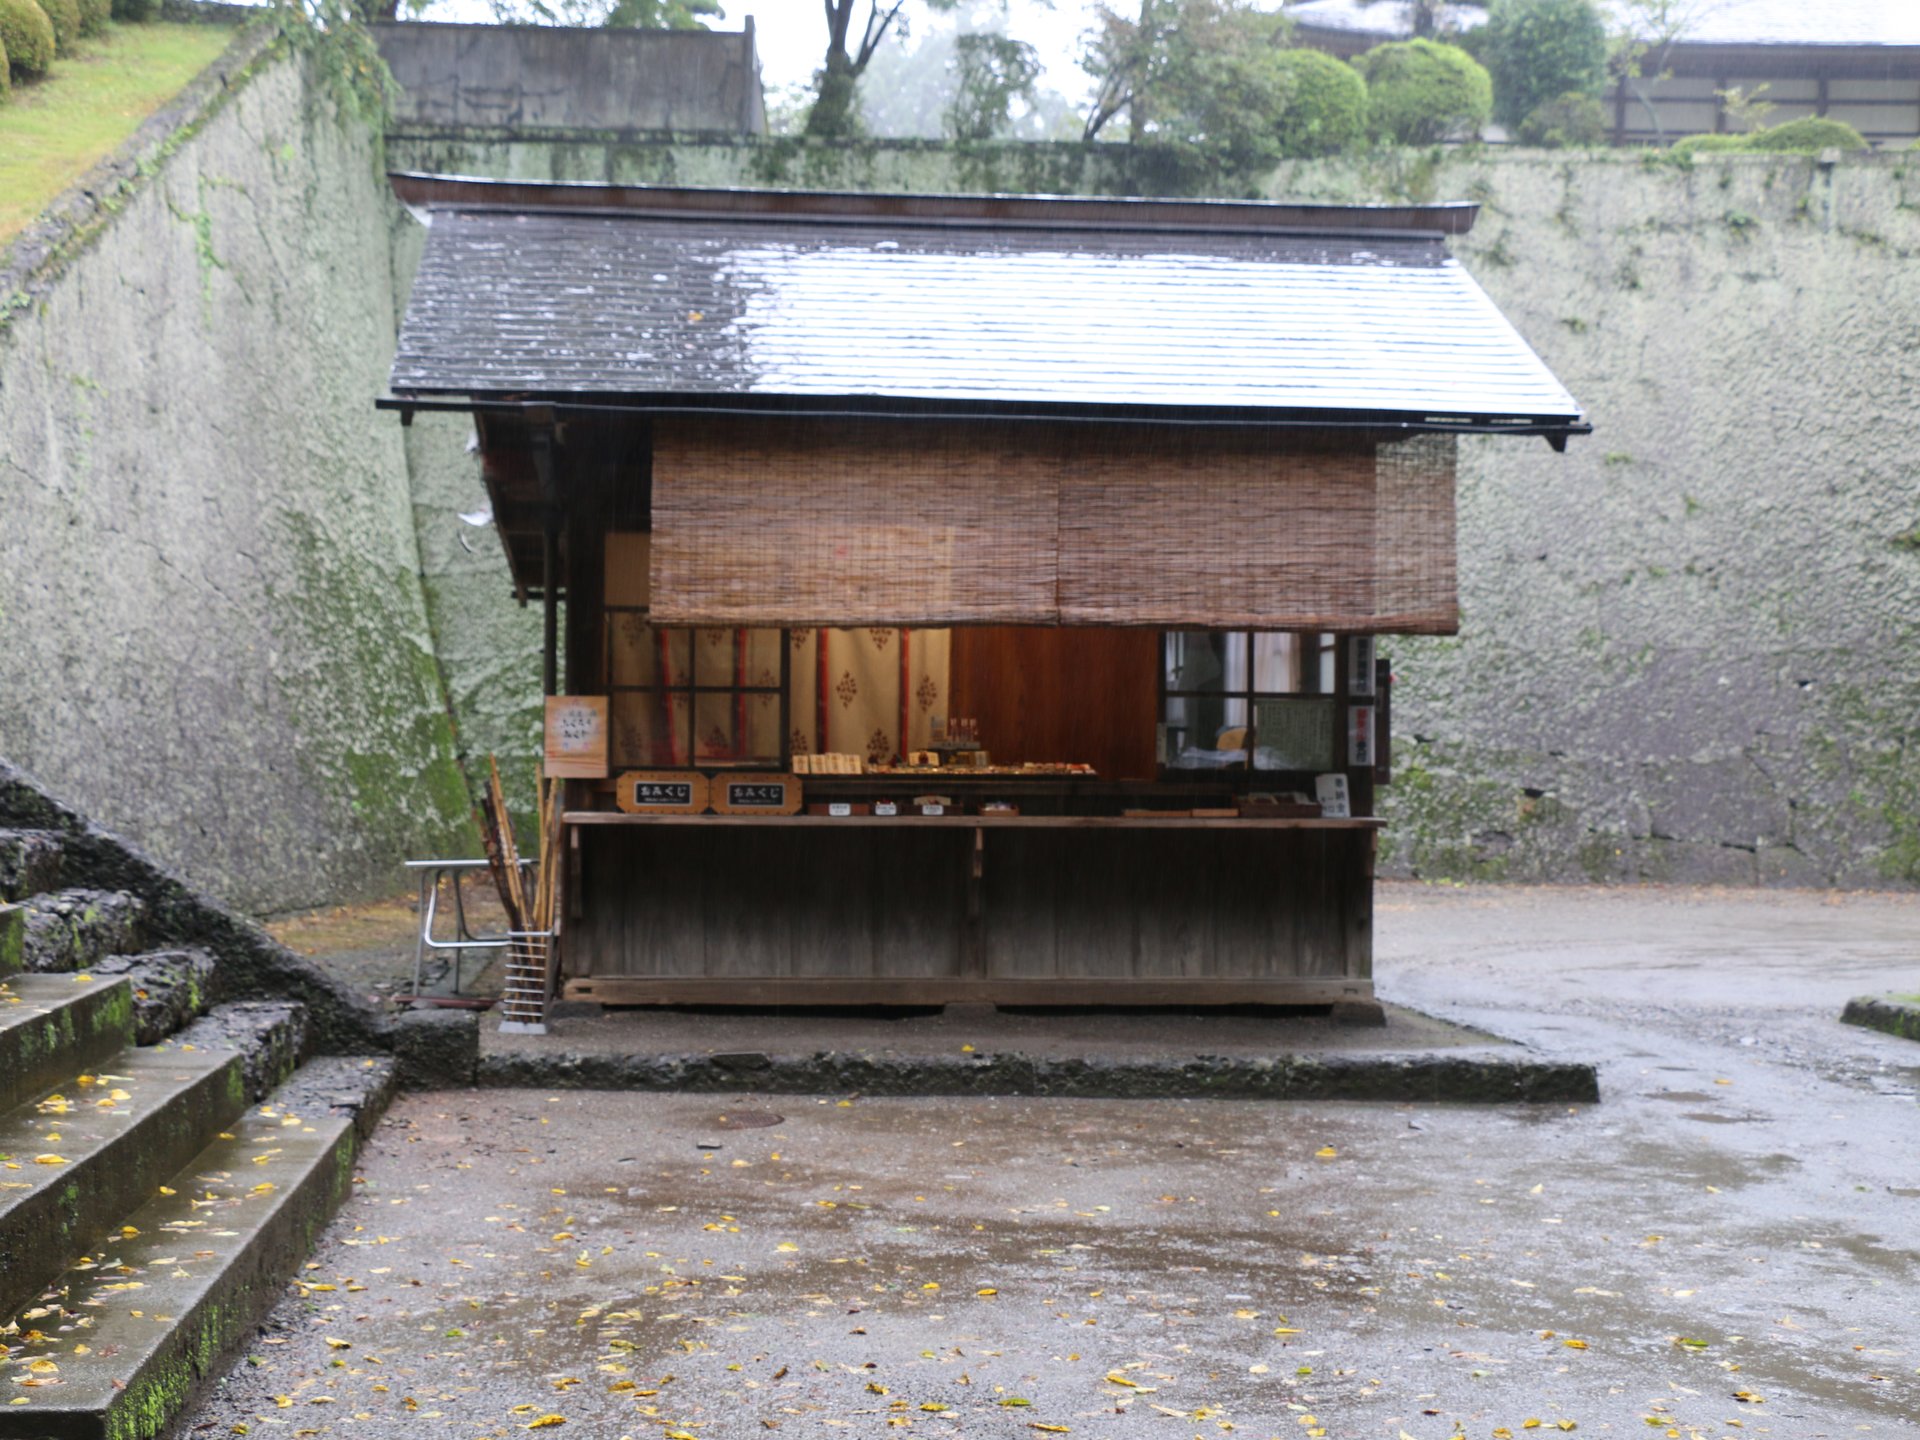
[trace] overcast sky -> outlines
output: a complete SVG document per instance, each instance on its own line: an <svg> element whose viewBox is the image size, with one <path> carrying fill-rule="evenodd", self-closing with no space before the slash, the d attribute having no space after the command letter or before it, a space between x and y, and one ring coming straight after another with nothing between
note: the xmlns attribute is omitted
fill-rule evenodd
<svg viewBox="0 0 1920 1440"><path fill-rule="evenodd" d="M753 15L764 80L769 87L810 80L824 53L826 29L821 0L722 0L728 15L720 28L738 29L745 15ZM1089 25L1094 0L1057 0L1052 7L1032 0L1008 0L1007 32L1036 46L1048 69L1043 84L1077 100L1088 82L1077 66L1078 37ZM931 22L923 0L909 0L905 13L916 31ZM864 19L864 3L858 13Z"/></svg>

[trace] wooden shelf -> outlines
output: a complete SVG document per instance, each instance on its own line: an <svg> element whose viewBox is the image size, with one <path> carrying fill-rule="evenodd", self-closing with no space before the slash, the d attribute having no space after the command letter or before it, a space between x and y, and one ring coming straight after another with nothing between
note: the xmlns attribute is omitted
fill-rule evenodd
<svg viewBox="0 0 1920 1440"><path fill-rule="evenodd" d="M893 816L855 815L841 817L806 815L783 816L649 815L577 810L563 812L564 823L577 826L697 826L713 828L748 826L770 828L829 827L847 828L882 827L1012 829L1113 829L1346 830L1383 830L1386 822L1379 818L1225 818L1180 816L1156 817L991 815Z"/></svg>

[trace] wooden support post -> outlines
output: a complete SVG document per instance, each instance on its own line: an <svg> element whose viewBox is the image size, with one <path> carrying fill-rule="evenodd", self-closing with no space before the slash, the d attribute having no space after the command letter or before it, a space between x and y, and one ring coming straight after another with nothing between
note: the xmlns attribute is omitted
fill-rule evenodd
<svg viewBox="0 0 1920 1440"><path fill-rule="evenodd" d="M976 978L985 976L985 948L982 894L984 871L984 828L976 825L972 828L967 860L966 899L966 936L963 954L965 974Z"/></svg>

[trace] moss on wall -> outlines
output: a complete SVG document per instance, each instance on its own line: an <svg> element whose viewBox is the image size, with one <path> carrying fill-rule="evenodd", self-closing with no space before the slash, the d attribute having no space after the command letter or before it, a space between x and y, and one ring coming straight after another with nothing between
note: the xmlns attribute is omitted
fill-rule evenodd
<svg viewBox="0 0 1920 1440"><path fill-rule="evenodd" d="M0 333L0 716L0 749L44 783L231 903L261 913L400 889L404 857L474 845L421 595L399 427L372 410L391 353L390 206L369 136L348 134L321 110L300 66L283 58L248 68L164 143L58 257L60 272Z"/></svg>

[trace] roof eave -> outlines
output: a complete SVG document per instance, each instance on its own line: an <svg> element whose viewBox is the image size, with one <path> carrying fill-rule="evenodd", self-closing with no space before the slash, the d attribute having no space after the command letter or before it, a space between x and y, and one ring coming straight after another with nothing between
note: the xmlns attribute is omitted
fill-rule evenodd
<svg viewBox="0 0 1920 1440"><path fill-rule="evenodd" d="M413 413L542 411L547 413L775 417L820 419L987 420L998 422L1073 422L1093 424L1149 424L1235 428L1316 429L1541 436L1553 439L1592 433L1592 425L1582 414L1442 413L1427 411L1064 402L916 400L897 397L757 395L633 394L580 392L395 390L376 399L376 409L399 412L409 421Z"/></svg>
<svg viewBox="0 0 1920 1440"><path fill-rule="evenodd" d="M1344 205L1285 202L992 194L980 195L627 185L592 182L507 180L398 171L388 174L397 199L420 212L446 208L618 213L656 219L804 220L814 223L907 223L932 227L1069 228L1329 235L1346 234L1434 236L1467 234L1477 217L1479 203Z"/></svg>

